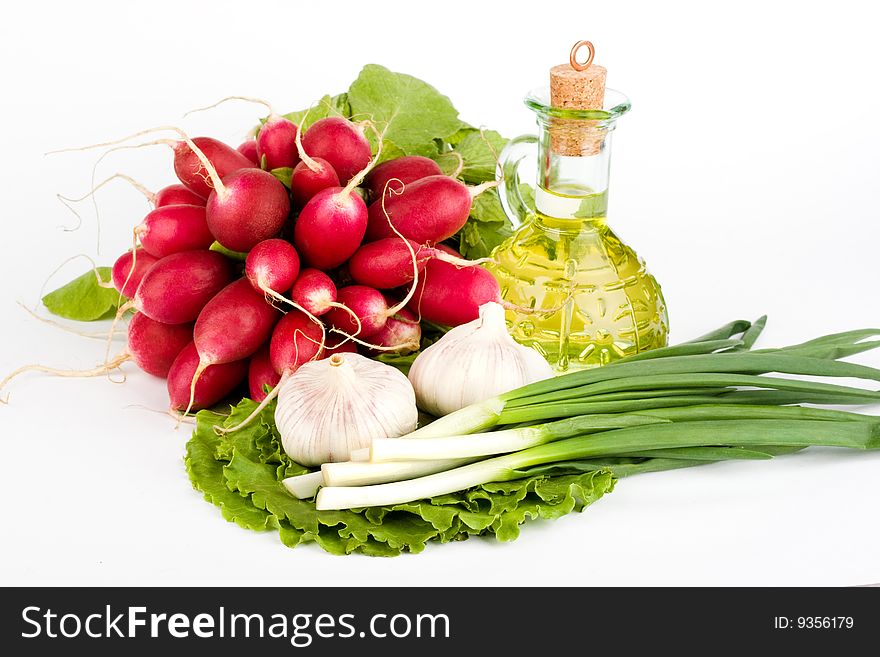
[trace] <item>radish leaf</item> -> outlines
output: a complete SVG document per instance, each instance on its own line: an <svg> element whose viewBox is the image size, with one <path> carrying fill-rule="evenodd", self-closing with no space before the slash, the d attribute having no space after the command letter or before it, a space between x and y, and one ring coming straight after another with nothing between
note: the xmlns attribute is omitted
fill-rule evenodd
<svg viewBox="0 0 880 657"><path fill-rule="evenodd" d="M351 85L347 96L354 120L369 119L376 123L380 131L384 131L384 139L393 144L404 154L432 155L438 151L434 139L445 139L458 131L462 124L449 98L439 93L434 87L412 76L393 72L379 65L371 64L364 67L359 76Z"/></svg>
<svg viewBox="0 0 880 657"><path fill-rule="evenodd" d="M42 300L46 308L52 313L63 318L80 321L93 321L113 317L120 302L127 301L112 286L104 287L98 281L109 284L111 279L111 267L100 267L89 271L63 286L44 296Z"/></svg>

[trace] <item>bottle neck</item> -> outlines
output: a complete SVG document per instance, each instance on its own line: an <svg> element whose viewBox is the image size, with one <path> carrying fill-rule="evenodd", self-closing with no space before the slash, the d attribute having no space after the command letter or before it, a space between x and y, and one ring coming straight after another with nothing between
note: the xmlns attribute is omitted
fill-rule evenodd
<svg viewBox="0 0 880 657"><path fill-rule="evenodd" d="M605 217L607 209L611 144L611 130L586 126L591 132L591 138L580 155L563 154L559 152L572 152L559 148L557 126L543 126L539 143L539 161L538 188L536 192L536 206L539 216L567 220L591 220Z"/></svg>

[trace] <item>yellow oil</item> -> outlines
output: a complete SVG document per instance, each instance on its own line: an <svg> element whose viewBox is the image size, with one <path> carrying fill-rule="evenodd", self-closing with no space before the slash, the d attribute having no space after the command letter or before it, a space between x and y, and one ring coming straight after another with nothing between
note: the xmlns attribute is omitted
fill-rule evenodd
<svg viewBox="0 0 880 657"><path fill-rule="evenodd" d="M493 263L489 265L499 282L503 299L508 302L507 318L513 338L540 351L558 373L604 365L623 357L666 345L668 337L667 311L660 287L641 259L610 230L605 219L606 194L592 194L573 188L561 194L558 188L552 192L538 188L538 211L528 217L521 228L493 252Z"/></svg>

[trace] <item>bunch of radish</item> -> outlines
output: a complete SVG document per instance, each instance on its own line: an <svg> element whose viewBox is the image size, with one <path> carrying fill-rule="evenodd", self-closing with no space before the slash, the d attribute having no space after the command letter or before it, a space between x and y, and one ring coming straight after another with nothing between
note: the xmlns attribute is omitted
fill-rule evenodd
<svg viewBox="0 0 880 657"><path fill-rule="evenodd" d="M490 272L467 261L443 242L456 235L468 219L473 197L487 186L470 187L447 175L428 157L406 156L376 164L380 160L381 134L375 154L362 126L339 116L320 119L301 133L293 122L272 113L254 138L236 149L209 137L190 138L181 131L172 145L174 171L180 182L149 196L154 206L135 230L137 244L114 263L112 280L115 288L130 301L118 313L134 310L125 357L150 374L166 378L172 410L187 411L212 406L246 381L251 399L259 401L286 376L305 363L341 351L405 354L420 349L421 320L452 327L475 319L482 303L501 300L499 286ZM289 188L269 170L291 168Z"/></svg>

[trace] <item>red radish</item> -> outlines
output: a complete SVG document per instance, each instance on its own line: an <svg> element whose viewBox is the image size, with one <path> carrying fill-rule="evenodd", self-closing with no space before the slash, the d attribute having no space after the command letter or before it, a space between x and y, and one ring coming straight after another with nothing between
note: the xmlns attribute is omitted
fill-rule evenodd
<svg viewBox="0 0 880 657"><path fill-rule="evenodd" d="M382 350L369 349L370 353L392 353L404 355L420 349L421 329L417 316L406 308L402 308L393 317L388 317L384 326L376 333L370 337L370 342L386 349ZM386 302L390 305L395 305L393 300L386 298Z"/></svg>
<svg viewBox="0 0 880 657"><path fill-rule="evenodd" d="M298 129L294 123L287 119L272 112L269 117L260 129L256 141L258 157L261 166L265 159L265 169L270 170L283 167L295 167L299 160L297 153L296 140Z"/></svg>
<svg viewBox="0 0 880 657"><path fill-rule="evenodd" d="M437 163L429 158L421 156L404 156L384 162L376 166L365 179L363 186L370 191L372 198L377 199L383 192L390 180L394 180L389 191L401 191L400 188L425 177L444 174Z"/></svg>
<svg viewBox="0 0 880 657"><path fill-rule="evenodd" d="M333 187L322 190L310 199L301 212L294 227L294 242L299 253L309 265L323 270L335 268L352 256L363 240L367 225L367 206L358 194L352 193L349 188Z"/></svg>
<svg viewBox="0 0 880 657"><path fill-rule="evenodd" d="M410 184L398 195L392 194L374 201L369 208L369 223L365 239L372 241L396 235L390 223L405 237L421 244L436 244L451 237L466 224L471 208L473 197L497 183L493 182L470 188L455 179L441 174L420 179Z"/></svg>
<svg viewBox="0 0 880 657"><path fill-rule="evenodd" d="M247 373L248 361L242 360L211 366L204 370L195 385L194 394L191 394L192 383L200 361L198 353L194 342L190 342L180 353L174 361L168 373L167 384L171 408L175 410L194 410L208 407L220 401L242 382Z"/></svg>
<svg viewBox="0 0 880 657"><path fill-rule="evenodd" d="M237 361L252 356L269 337L278 317L278 312L267 302L262 294L254 290L246 277L229 284L208 302L199 315L194 328L194 341L199 357L199 364L193 376L192 384L193 396L197 381L206 368L215 365Z"/></svg>
<svg viewBox="0 0 880 657"><path fill-rule="evenodd" d="M279 316L278 311L266 301L263 295L254 290L247 278L241 278L227 285L206 304L197 318L194 329L194 339L203 367L210 365L237 360L250 356L268 339Z"/></svg>
<svg viewBox="0 0 880 657"><path fill-rule="evenodd" d="M260 163L260 159L257 153L256 139L249 139L238 146L236 150L243 155L257 167Z"/></svg>
<svg viewBox="0 0 880 657"><path fill-rule="evenodd" d="M361 338L368 338L376 333L384 326L389 314L389 308L382 293L373 288L360 285L353 285L338 289L337 300L339 305L344 307L335 307L327 313L326 321L334 327L348 335L354 335Z"/></svg>
<svg viewBox="0 0 880 657"><path fill-rule="evenodd" d="M160 259L149 254L141 246L128 251L117 259L113 266L111 273L111 278L115 289L124 296L129 298L135 295L137 289L146 272Z"/></svg>
<svg viewBox="0 0 880 657"><path fill-rule="evenodd" d="M320 316L327 312L335 305L337 297L337 289L331 278L323 272L316 269L308 268L302 270L291 289L290 296L293 301L302 307L309 313L315 316Z"/></svg>
<svg viewBox="0 0 880 657"><path fill-rule="evenodd" d="M317 121L308 128L302 138L302 146L311 158L323 158L334 168L341 182L347 183L360 171L367 167L371 159L371 147L364 134L363 128L342 117L327 117Z"/></svg>
<svg viewBox="0 0 880 657"><path fill-rule="evenodd" d="M209 170L215 189L209 196L206 207L208 228L220 244L233 251L247 252L258 243L279 233L288 217L290 206L287 190L271 173L258 169L241 169L226 176L221 180Z"/></svg>
<svg viewBox="0 0 880 657"><path fill-rule="evenodd" d="M379 289L392 289L410 283L414 278L413 255L415 255L417 268L420 273L436 249L421 246L412 240L403 240L397 237L390 237L362 245L348 262L348 270L352 278L356 283Z"/></svg>
<svg viewBox="0 0 880 657"><path fill-rule="evenodd" d="M250 399L257 402L263 401L266 397L265 387L273 388L278 384L280 377L271 364L269 345L268 342L250 358L248 373L248 386Z"/></svg>
<svg viewBox="0 0 880 657"><path fill-rule="evenodd" d="M243 155L218 141L208 138L191 139L181 130L172 126L145 131L174 130L183 141L159 140L153 143L171 145L175 152L175 170L183 183L193 191L207 196L206 209L208 227L218 242L229 250L241 252L249 251L255 244L278 233L286 220L290 209L287 189L271 174L255 167Z"/></svg>
<svg viewBox="0 0 880 657"><path fill-rule="evenodd" d="M254 163L236 150L217 140L207 137L196 137L191 140L212 165L216 172L216 176L209 176L202 159L191 147L186 140L171 143L174 153L174 170L180 181L188 188L197 194L206 198L211 194L216 183L215 178L221 179L232 173L241 169L254 169Z"/></svg>
<svg viewBox="0 0 880 657"><path fill-rule="evenodd" d="M192 324L164 324L153 320L141 313L135 313L128 326L128 352L140 369L155 376L165 378L177 356L192 341L193 329Z"/></svg>
<svg viewBox="0 0 880 657"><path fill-rule="evenodd" d="M290 188L293 205L298 208L302 208L310 199L323 189L340 186L340 181L336 172L328 162L322 158L315 157L302 160L294 167L291 178Z"/></svg>
<svg viewBox="0 0 880 657"><path fill-rule="evenodd" d="M194 321L205 306L233 277L229 261L222 255L212 251L202 250L177 253L161 259L148 270L138 287L131 306L143 313L153 320L168 324L180 324ZM124 312L125 305L119 311Z"/></svg>
<svg viewBox="0 0 880 657"><path fill-rule="evenodd" d="M206 198L199 195L192 191L182 184L172 184L161 189L153 195L152 203L156 208L173 205L195 205L204 206L206 203Z"/></svg>
<svg viewBox="0 0 880 657"><path fill-rule="evenodd" d="M208 228L205 207L200 205L167 205L159 207L147 214L144 220L135 230L145 251L156 258L163 258L174 253L209 248L215 239Z"/></svg>
<svg viewBox="0 0 880 657"><path fill-rule="evenodd" d="M300 263L298 255L294 247L287 241L278 238L265 240L256 245L248 254L245 264L245 275L256 291L278 295L290 289L298 277L300 270Z"/></svg>
<svg viewBox="0 0 880 657"><path fill-rule="evenodd" d="M304 149L302 142L302 130L296 134L295 143L300 161L294 168L291 177L290 188L292 201L295 207L301 209L319 192L325 189L340 186L340 178L333 166L326 160L320 157L311 157Z"/></svg>
<svg viewBox="0 0 880 657"><path fill-rule="evenodd" d="M320 357L323 350L324 332L323 327L316 323L301 311L293 310L283 317L278 323L273 331L270 346L270 358L275 371L282 376L292 373L303 364Z"/></svg>
<svg viewBox="0 0 880 657"><path fill-rule="evenodd" d="M279 315L278 311L267 302L261 293L255 291L247 279L243 278L230 283L207 303L199 315L194 328L194 340L204 366L242 359L252 355L269 337Z"/></svg>
<svg viewBox="0 0 880 657"><path fill-rule="evenodd" d="M253 144L256 150L255 154L251 152L250 141L239 146L238 151L242 153L256 164L258 168L269 170L284 167L294 167L299 160L295 143L298 131L297 126L289 120L277 114L270 103L262 99L245 96L229 96L209 106L187 112L185 115L210 109L231 100L239 100L262 105L268 109L269 115L259 130Z"/></svg>
<svg viewBox="0 0 880 657"><path fill-rule="evenodd" d="M460 266L438 259L431 259L427 264L414 289L414 293L406 306L422 319L448 326L457 326L478 318L480 305L491 301L507 305L502 301L499 283L489 271L479 266Z"/></svg>

